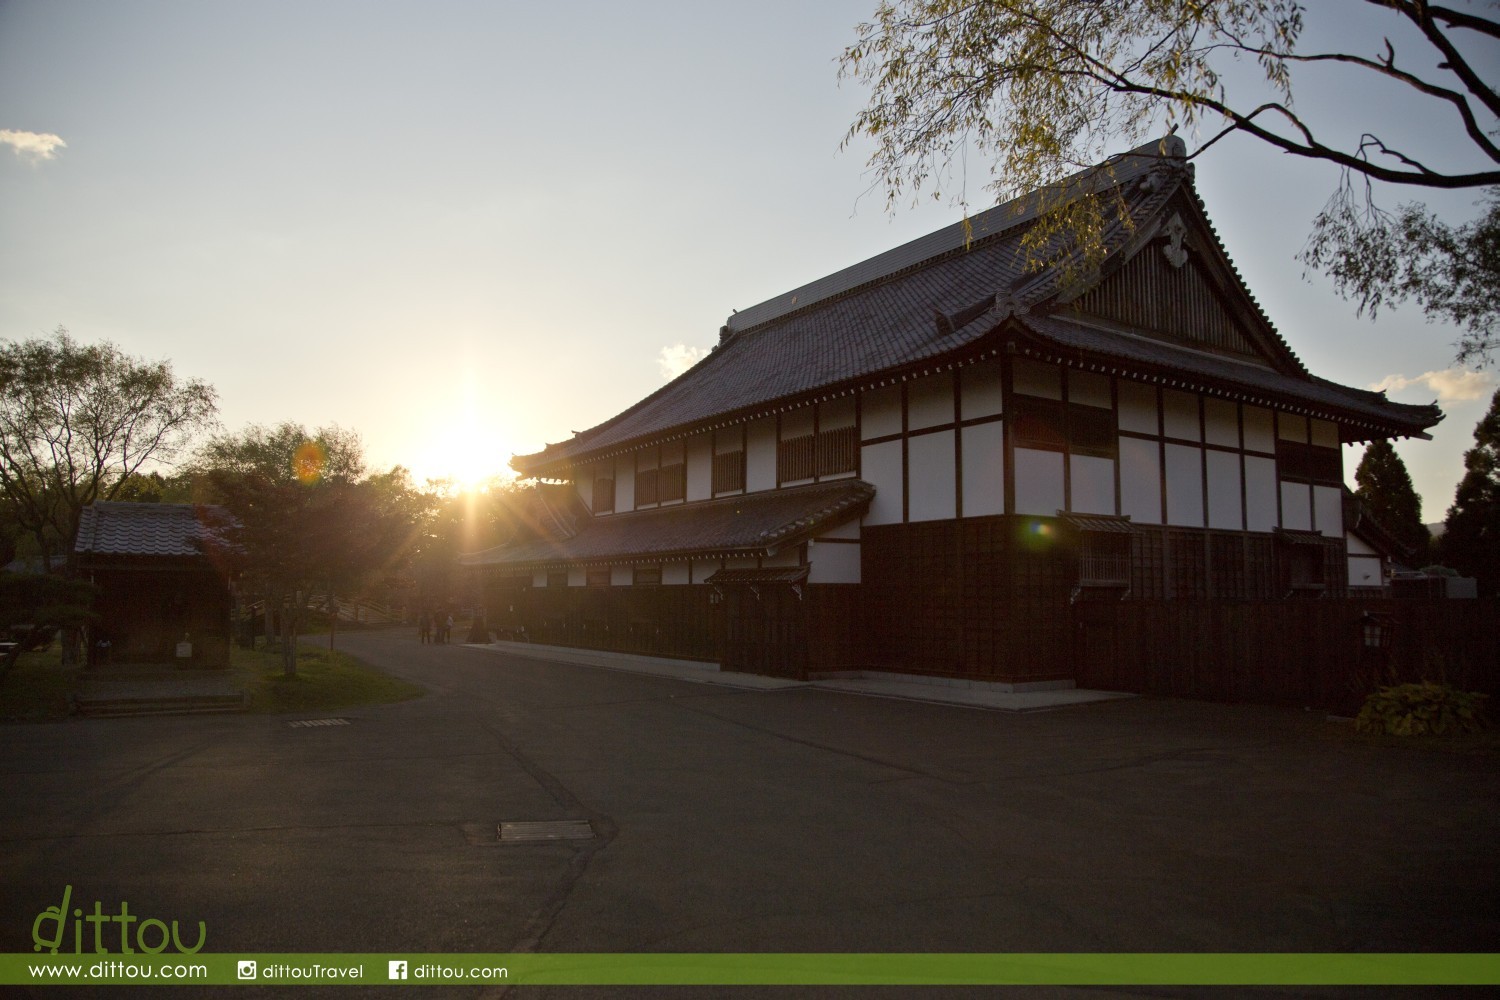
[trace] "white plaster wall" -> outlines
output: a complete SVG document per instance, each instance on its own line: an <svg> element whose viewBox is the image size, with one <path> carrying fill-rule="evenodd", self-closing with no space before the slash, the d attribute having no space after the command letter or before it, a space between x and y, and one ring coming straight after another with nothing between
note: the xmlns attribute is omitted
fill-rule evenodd
<svg viewBox="0 0 1500 1000"><path fill-rule="evenodd" d="M615 566L611 568L611 586L629 586L633 584L633 567L629 566Z"/></svg>
<svg viewBox="0 0 1500 1000"><path fill-rule="evenodd" d="M1208 450L1206 454L1208 487L1208 527L1239 530L1243 523L1243 505L1241 495L1241 454Z"/></svg>
<svg viewBox="0 0 1500 1000"><path fill-rule="evenodd" d="M586 585L587 579L587 570L581 567L570 567L568 570L568 587L582 587Z"/></svg>
<svg viewBox="0 0 1500 1000"><path fill-rule="evenodd" d="M1142 524L1159 524L1161 520L1161 475L1159 445L1156 441L1122 437L1119 441L1121 492L1121 513Z"/></svg>
<svg viewBox="0 0 1500 1000"><path fill-rule="evenodd" d="M1205 436L1207 443L1233 448L1240 448L1237 406L1233 402L1210 397L1203 398Z"/></svg>
<svg viewBox="0 0 1500 1000"><path fill-rule="evenodd" d="M1004 514L1004 466L1003 423L992 422L962 428L963 494L962 510L965 517ZM968 407L968 392L966 383L963 399L966 412Z"/></svg>
<svg viewBox="0 0 1500 1000"><path fill-rule="evenodd" d="M861 536L859 520L852 520L824 532L817 537L822 538L832 538L859 539Z"/></svg>
<svg viewBox="0 0 1500 1000"><path fill-rule="evenodd" d="M856 415L855 398L851 395L819 403L818 416L820 428L826 430L852 426L856 423Z"/></svg>
<svg viewBox="0 0 1500 1000"><path fill-rule="evenodd" d="M903 519L903 491L905 476L902 461L902 443L899 439L862 447L862 474L864 479L877 489L864 522L868 524L881 524L900 523Z"/></svg>
<svg viewBox="0 0 1500 1000"><path fill-rule="evenodd" d="M620 512L634 510L635 460L634 453L618 456L615 461L615 497L614 512Z"/></svg>
<svg viewBox="0 0 1500 1000"><path fill-rule="evenodd" d="M809 545L808 554L810 566L808 583L861 583L861 547L857 544L835 543L817 544Z"/></svg>
<svg viewBox="0 0 1500 1000"><path fill-rule="evenodd" d="M861 398L861 435L864 440L902 433L901 400L901 385L893 385L865 392Z"/></svg>
<svg viewBox="0 0 1500 1000"><path fill-rule="evenodd" d="M1001 368L997 361L985 361L961 369L961 404L962 418L967 420L1001 414L1003 404Z"/></svg>
<svg viewBox="0 0 1500 1000"><path fill-rule="evenodd" d="M1381 562L1378 557L1350 555L1347 561L1350 587L1378 587L1384 584L1381 569Z"/></svg>
<svg viewBox="0 0 1500 1000"><path fill-rule="evenodd" d="M956 469L953 431L947 430L908 438L909 488L908 512L910 521L949 519L956 517Z"/></svg>
<svg viewBox="0 0 1500 1000"><path fill-rule="evenodd" d="M719 560L712 559L708 560L692 560L692 582L698 584L703 583L720 568Z"/></svg>
<svg viewBox="0 0 1500 1000"><path fill-rule="evenodd" d="M1310 439L1312 444L1332 448L1339 448L1341 444L1337 425L1328 421L1313 418L1310 422Z"/></svg>
<svg viewBox="0 0 1500 1000"><path fill-rule="evenodd" d="M1167 502L1167 524L1200 527L1204 526L1204 503L1202 478L1203 466L1202 449L1195 447L1167 443L1164 450L1165 456Z"/></svg>
<svg viewBox="0 0 1500 1000"><path fill-rule="evenodd" d="M757 568L758 559L751 557L736 557L725 560L724 568L733 570L742 569L753 569Z"/></svg>
<svg viewBox="0 0 1500 1000"><path fill-rule="evenodd" d="M535 588L546 588L548 580L548 573L544 570L536 570L533 572L532 585Z"/></svg>
<svg viewBox="0 0 1500 1000"><path fill-rule="evenodd" d="M776 423L774 418L765 418L750 424L747 429L746 446L746 488L749 492L776 489L776 460L777 454Z"/></svg>
<svg viewBox="0 0 1500 1000"><path fill-rule="evenodd" d="M1109 377L1098 373L1069 370L1067 381L1068 387L1067 393L1069 402L1101 408L1110 409L1113 405L1111 397Z"/></svg>
<svg viewBox="0 0 1500 1000"><path fill-rule="evenodd" d="M1246 530L1261 532L1269 532L1279 525L1277 504L1278 488L1274 459L1246 455L1244 459L1246 510Z"/></svg>
<svg viewBox="0 0 1500 1000"><path fill-rule="evenodd" d="M1118 391L1119 402L1118 423L1120 430L1159 436L1160 432L1156 391L1152 386L1122 380L1119 384Z"/></svg>
<svg viewBox="0 0 1500 1000"><path fill-rule="evenodd" d="M1198 397L1192 394L1166 388L1162 392L1164 436L1194 441L1201 441L1201 431L1198 407Z"/></svg>
<svg viewBox="0 0 1500 1000"><path fill-rule="evenodd" d="M1282 439L1302 443L1308 443L1308 419L1303 416L1285 413L1279 413L1277 423L1278 436Z"/></svg>
<svg viewBox="0 0 1500 1000"><path fill-rule="evenodd" d="M592 497L593 491L594 467L590 466L577 470L574 485L576 493L586 509L592 512L593 508Z"/></svg>
<svg viewBox="0 0 1500 1000"><path fill-rule="evenodd" d="M1281 482L1282 527L1293 530L1312 530L1311 488L1307 485L1298 483Z"/></svg>
<svg viewBox="0 0 1500 1000"><path fill-rule="evenodd" d="M722 429L714 433L714 454L727 454L742 450L744 441L744 429L742 425Z"/></svg>
<svg viewBox="0 0 1500 1000"><path fill-rule="evenodd" d="M691 437L686 443L686 497L689 501L710 499L712 493L712 462L713 446L711 436L706 434Z"/></svg>
<svg viewBox="0 0 1500 1000"><path fill-rule="evenodd" d="M783 568L793 567L801 565L801 557L800 546L792 546L776 552L774 555L763 558L762 567Z"/></svg>
<svg viewBox="0 0 1500 1000"><path fill-rule="evenodd" d="M1317 485L1313 487L1313 506L1314 528L1327 536L1336 536L1343 533L1342 512L1342 490L1337 487Z"/></svg>
<svg viewBox="0 0 1500 1000"><path fill-rule="evenodd" d="M1063 465L1063 454L1056 452L1017 448L1014 453L1015 469L1015 514L1056 516L1057 511L1065 508Z"/></svg>
<svg viewBox="0 0 1500 1000"><path fill-rule="evenodd" d="M1377 551L1356 534L1350 532L1346 537L1346 545L1347 551L1350 555L1373 556L1378 556Z"/></svg>
<svg viewBox="0 0 1500 1000"><path fill-rule="evenodd" d="M1242 408L1242 417L1244 436L1244 446L1246 450L1271 454L1275 453L1275 442L1274 421L1272 411L1244 404Z"/></svg>
<svg viewBox="0 0 1500 1000"><path fill-rule="evenodd" d="M1077 513L1113 515L1115 511L1114 484L1114 460L1095 456L1074 455L1070 457L1070 510Z"/></svg>
<svg viewBox="0 0 1500 1000"><path fill-rule="evenodd" d="M916 429L951 424L955 421L952 373L945 372L921 378L908 383L908 429Z"/></svg>
<svg viewBox="0 0 1500 1000"><path fill-rule="evenodd" d="M1052 399L1062 399L1061 380L1061 372L1057 366L1038 362L1027 359L1016 359L1013 364L1012 372L1013 388L1018 393Z"/></svg>
<svg viewBox="0 0 1500 1000"><path fill-rule="evenodd" d="M685 585L691 583L691 566L687 561L673 562L664 564L662 570L662 581L664 585Z"/></svg>
<svg viewBox="0 0 1500 1000"><path fill-rule="evenodd" d="M780 422L780 440L787 440L813 433L814 427L814 407L809 405L781 415Z"/></svg>

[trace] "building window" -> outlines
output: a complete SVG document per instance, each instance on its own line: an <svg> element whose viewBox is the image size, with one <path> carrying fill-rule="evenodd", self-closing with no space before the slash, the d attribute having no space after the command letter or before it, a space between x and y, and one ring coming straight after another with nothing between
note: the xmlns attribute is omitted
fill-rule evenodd
<svg viewBox="0 0 1500 1000"><path fill-rule="evenodd" d="M635 503L637 507L659 503L659 470L654 468L639 471L636 475L635 486Z"/></svg>
<svg viewBox="0 0 1500 1000"><path fill-rule="evenodd" d="M818 434L817 445L817 471L820 476L835 475L857 471L857 449L856 428L852 425L822 431Z"/></svg>
<svg viewBox="0 0 1500 1000"><path fill-rule="evenodd" d="M1284 440L1277 441L1277 459L1281 478L1336 486L1342 484L1342 456L1338 449Z"/></svg>
<svg viewBox="0 0 1500 1000"><path fill-rule="evenodd" d="M633 572L633 583L637 586L654 586L662 584L662 570L660 565L654 566L635 566Z"/></svg>
<svg viewBox="0 0 1500 1000"><path fill-rule="evenodd" d="M715 454L713 461L713 477L712 488L714 493L730 492L744 489L745 479L745 451L740 450L731 452Z"/></svg>
<svg viewBox="0 0 1500 1000"><path fill-rule="evenodd" d="M1064 404L1058 401L1025 396L1017 396L1013 410L1013 431L1015 447L1053 451L1064 451L1066 446L1066 435L1064 419Z"/></svg>
<svg viewBox="0 0 1500 1000"><path fill-rule="evenodd" d="M1122 597L1131 587L1133 562L1132 555L1134 535L1129 518L1110 515L1065 514L1061 520L1075 532L1077 543L1077 582L1074 592L1074 600L1083 595Z"/></svg>
<svg viewBox="0 0 1500 1000"><path fill-rule="evenodd" d="M607 587L611 585L612 581L612 570L608 567L597 569L588 569L586 575L586 583L588 587Z"/></svg>
<svg viewBox="0 0 1500 1000"><path fill-rule="evenodd" d="M1282 583L1287 596L1316 596L1326 591L1328 584L1325 555L1327 544L1325 537L1318 533L1277 529L1278 549Z"/></svg>
<svg viewBox="0 0 1500 1000"><path fill-rule="evenodd" d="M658 481L659 500L663 502L683 500L685 496L685 467L681 462L671 465L663 466L660 470Z"/></svg>
<svg viewBox="0 0 1500 1000"><path fill-rule="evenodd" d="M778 481L789 482L814 478L816 472L815 457L815 438L813 434L808 434L781 441L778 448Z"/></svg>
<svg viewBox="0 0 1500 1000"><path fill-rule="evenodd" d="M614 479L601 477L594 480L593 489L593 512L597 514L613 512L615 504Z"/></svg>

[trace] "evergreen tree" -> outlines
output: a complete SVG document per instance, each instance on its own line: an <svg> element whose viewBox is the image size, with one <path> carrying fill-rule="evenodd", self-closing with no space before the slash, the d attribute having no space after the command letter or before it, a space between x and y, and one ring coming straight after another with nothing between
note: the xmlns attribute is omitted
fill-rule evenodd
<svg viewBox="0 0 1500 1000"><path fill-rule="evenodd" d="M1421 501L1414 488L1408 471L1389 440L1375 440L1367 447L1355 473L1356 493L1373 519L1407 550L1405 560L1419 566L1429 561L1430 533L1421 520Z"/></svg>
<svg viewBox="0 0 1500 1000"><path fill-rule="evenodd" d="M1500 593L1500 391L1496 391L1487 414L1475 427L1475 447L1466 452L1464 459L1466 473L1458 485L1454 502L1447 512L1445 533L1441 545L1445 563L1478 580L1480 596L1489 597Z"/></svg>

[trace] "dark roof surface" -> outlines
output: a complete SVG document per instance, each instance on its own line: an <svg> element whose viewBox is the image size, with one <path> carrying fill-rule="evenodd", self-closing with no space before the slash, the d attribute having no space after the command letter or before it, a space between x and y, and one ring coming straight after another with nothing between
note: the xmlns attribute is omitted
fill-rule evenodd
<svg viewBox="0 0 1500 1000"><path fill-rule="evenodd" d="M114 502L97 502L83 509L74 548L76 553L172 557L204 556L206 547L222 544L223 532L231 518L222 508L206 505Z"/></svg>
<svg viewBox="0 0 1500 1000"><path fill-rule="evenodd" d="M572 537L558 540L532 539L459 557L463 565L519 568L561 563L638 561L643 559L705 555L765 555L863 514L876 490L861 480L840 480L832 482L593 518Z"/></svg>

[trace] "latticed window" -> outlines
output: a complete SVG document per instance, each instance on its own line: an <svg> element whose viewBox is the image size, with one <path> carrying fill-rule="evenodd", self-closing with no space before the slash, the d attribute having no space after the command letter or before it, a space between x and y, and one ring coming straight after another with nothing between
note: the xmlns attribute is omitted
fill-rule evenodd
<svg viewBox="0 0 1500 1000"><path fill-rule="evenodd" d="M586 576L586 584L590 587L607 587L611 585L612 581L612 572L610 568L606 567L597 569L588 569Z"/></svg>
<svg viewBox="0 0 1500 1000"><path fill-rule="evenodd" d="M744 489L745 480L745 451L740 450L731 452L716 454L713 460L713 492L718 493Z"/></svg>
<svg viewBox="0 0 1500 1000"><path fill-rule="evenodd" d="M658 486L659 498L661 502L680 500L685 499L685 466L681 463L665 466L659 470Z"/></svg>
<svg viewBox="0 0 1500 1000"><path fill-rule="evenodd" d="M1083 533L1079 559L1079 582L1084 585L1129 587L1131 574L1131 539L1128 533L1087 531Z"/></svg>
<svg viewBox="0 0 1500 1000"><path fill-rule="evenodd" d="M652 469L637 471L635 487L635 502L638 507L659 502L659 469Z"/></svg>
<svg viewBox="0 0 1500 1000"><path fill-rule="evenodd" d="M851 425L820 431L817 441L817 473L821 476L833 475L855 471L857 467L857 444L855 427Z"/></svg>
<svg viewBox="0 0 1500 1000"><path fill-rule="evenodd" d="M778 477L781 482L794 481L813 478L815 474L815 437L811 433L781 441L778 448Z"/></svg>
<svg viewBox="0 0 1500 1000"><path fill-rule="evenodd" d="M662 569L660 565L654 566L635 566L633 572L633 583L637 586L661 585L662 580Z"/></svg>
<svg viewBox="0 0 1500 1000"><path fill-rule="evenodd" d="M594 479L593 488L593 501L592 508L594 513L604 513L613 512L615 504L615 483L613 478L601 478Z"/></svg>

